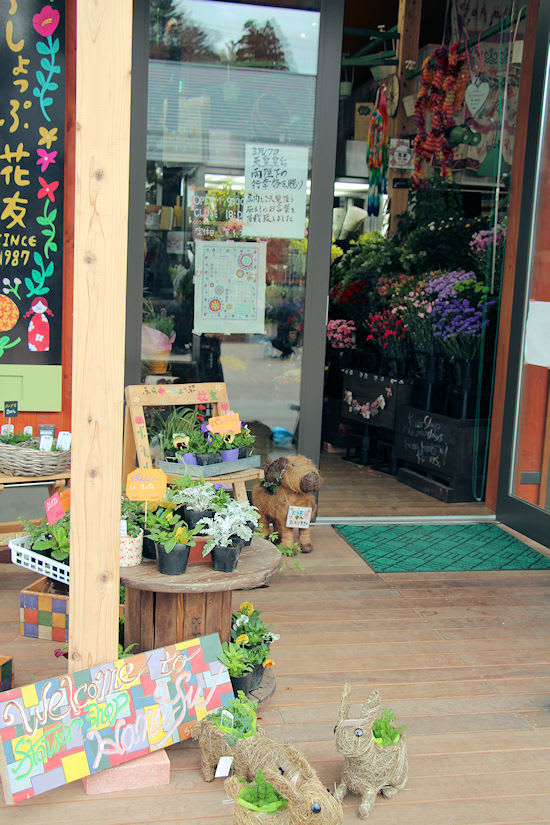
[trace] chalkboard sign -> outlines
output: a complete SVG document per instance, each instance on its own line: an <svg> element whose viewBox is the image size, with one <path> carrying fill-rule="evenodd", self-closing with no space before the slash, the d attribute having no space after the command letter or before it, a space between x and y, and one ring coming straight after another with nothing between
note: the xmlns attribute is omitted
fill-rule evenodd
<svg viewBox="0 0 550 825"><path fill-rule="evenodd" d="M56 2L54 8L44 4L43 0L26 0L22 2L2 3L0 14L0 196L0 363L34 365L60 365L61 359L63 240L64 98L65 49L64 30L64 2Z"/></svg>
<svg viewBox="0 0 550 825"><path fill-rule="evenodd" d="M7 418L18 417L18 401L4 401L4 416Z"/></svg>
<svg viewBox="0 0 550 825"><path fill-rule="evenodd" d="M0 693L0 774L7 804L12 804L189 738L194 724L215 708L223 707L233 695L228 671L217 658L222 649L218 634L211 634L110 663Z"/></svg>

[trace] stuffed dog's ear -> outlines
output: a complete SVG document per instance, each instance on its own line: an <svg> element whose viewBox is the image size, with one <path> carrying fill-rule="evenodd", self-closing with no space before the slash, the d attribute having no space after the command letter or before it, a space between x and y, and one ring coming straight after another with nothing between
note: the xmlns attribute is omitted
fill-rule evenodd
<svg viewBox="0 0 550 825"><path fill-rule="evenodd" d="M283 457L280 457L264 465L264 470L265 482L272 483L280 481L289 462L287 458Z"/></svg>

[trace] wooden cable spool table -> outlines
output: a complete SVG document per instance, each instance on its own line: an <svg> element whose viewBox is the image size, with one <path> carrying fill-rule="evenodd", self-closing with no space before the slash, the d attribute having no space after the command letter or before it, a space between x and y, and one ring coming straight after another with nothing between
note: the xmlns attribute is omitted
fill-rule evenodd
<svg viewBox="0 0 550 825"><path fill-rule="evenodd" d="M251 545L242 549L236 570L230 573L216 572L206 563L189 563L185 573L177 576L170 576L159 573L155 561L145 560L138 567L120 567L120 581L126 588L125 608L124 647L137 642L143 652L192 638L217 632L222 642L230 640L232 591L242 589L249 589L260 586L269 580L279 569L281 562L280 551L267 540L254 536Z"/></svg>

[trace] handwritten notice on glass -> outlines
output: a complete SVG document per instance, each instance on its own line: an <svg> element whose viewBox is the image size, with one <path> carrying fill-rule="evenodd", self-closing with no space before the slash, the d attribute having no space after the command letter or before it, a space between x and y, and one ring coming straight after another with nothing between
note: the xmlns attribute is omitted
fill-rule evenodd
<svg viewBox="0 0 550 825"><path fill-rule="evenodd" d="M243 210L243 234L248 236L304 239L306 224L306 198L308 163L308 151L307 147L247 143L245 149L245 188Z"/></svg>
<svg viewBox="0 0 550 825"><path fill-rule="evenodd" d="M12 804L184 740L190 737L193 726L209 712L224 705L233 695L228 673L217 657L222 652L218 634L211 634L131 657L0 693L0 771L6 802Z"/></svg>
<svg viewBox="0 0 550 825"><path fill-rule="evenodd" d="M265 324L266 242L239 242L195 241L195 267L194 332L264 333Z"/></svg>
<svg viewBox="0 0 550 825"><path fill-rule="evenodd" d="M64 2L56 2L54 9L40 0L4 3L0 12L0 87L2 91L0 109L0 264L2 283L0 298L0 363L44 365L61 364L63 236L64 93L65 52L64 41Z"/></svg>

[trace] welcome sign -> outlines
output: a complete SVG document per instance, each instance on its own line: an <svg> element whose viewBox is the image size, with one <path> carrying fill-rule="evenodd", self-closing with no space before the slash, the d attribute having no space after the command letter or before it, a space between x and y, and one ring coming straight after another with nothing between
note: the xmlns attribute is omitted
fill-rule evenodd
<svg viewBox="0 0 550 825"><path fill-rule="evenodd" d="M0 693L0 770L6 802L13 804L81 778L134 759L189 738L194 724L215 708L224 706L233 695L228 672L218 659L222 647L218 634L212 634L74 673L64 675Z"/></svg>

